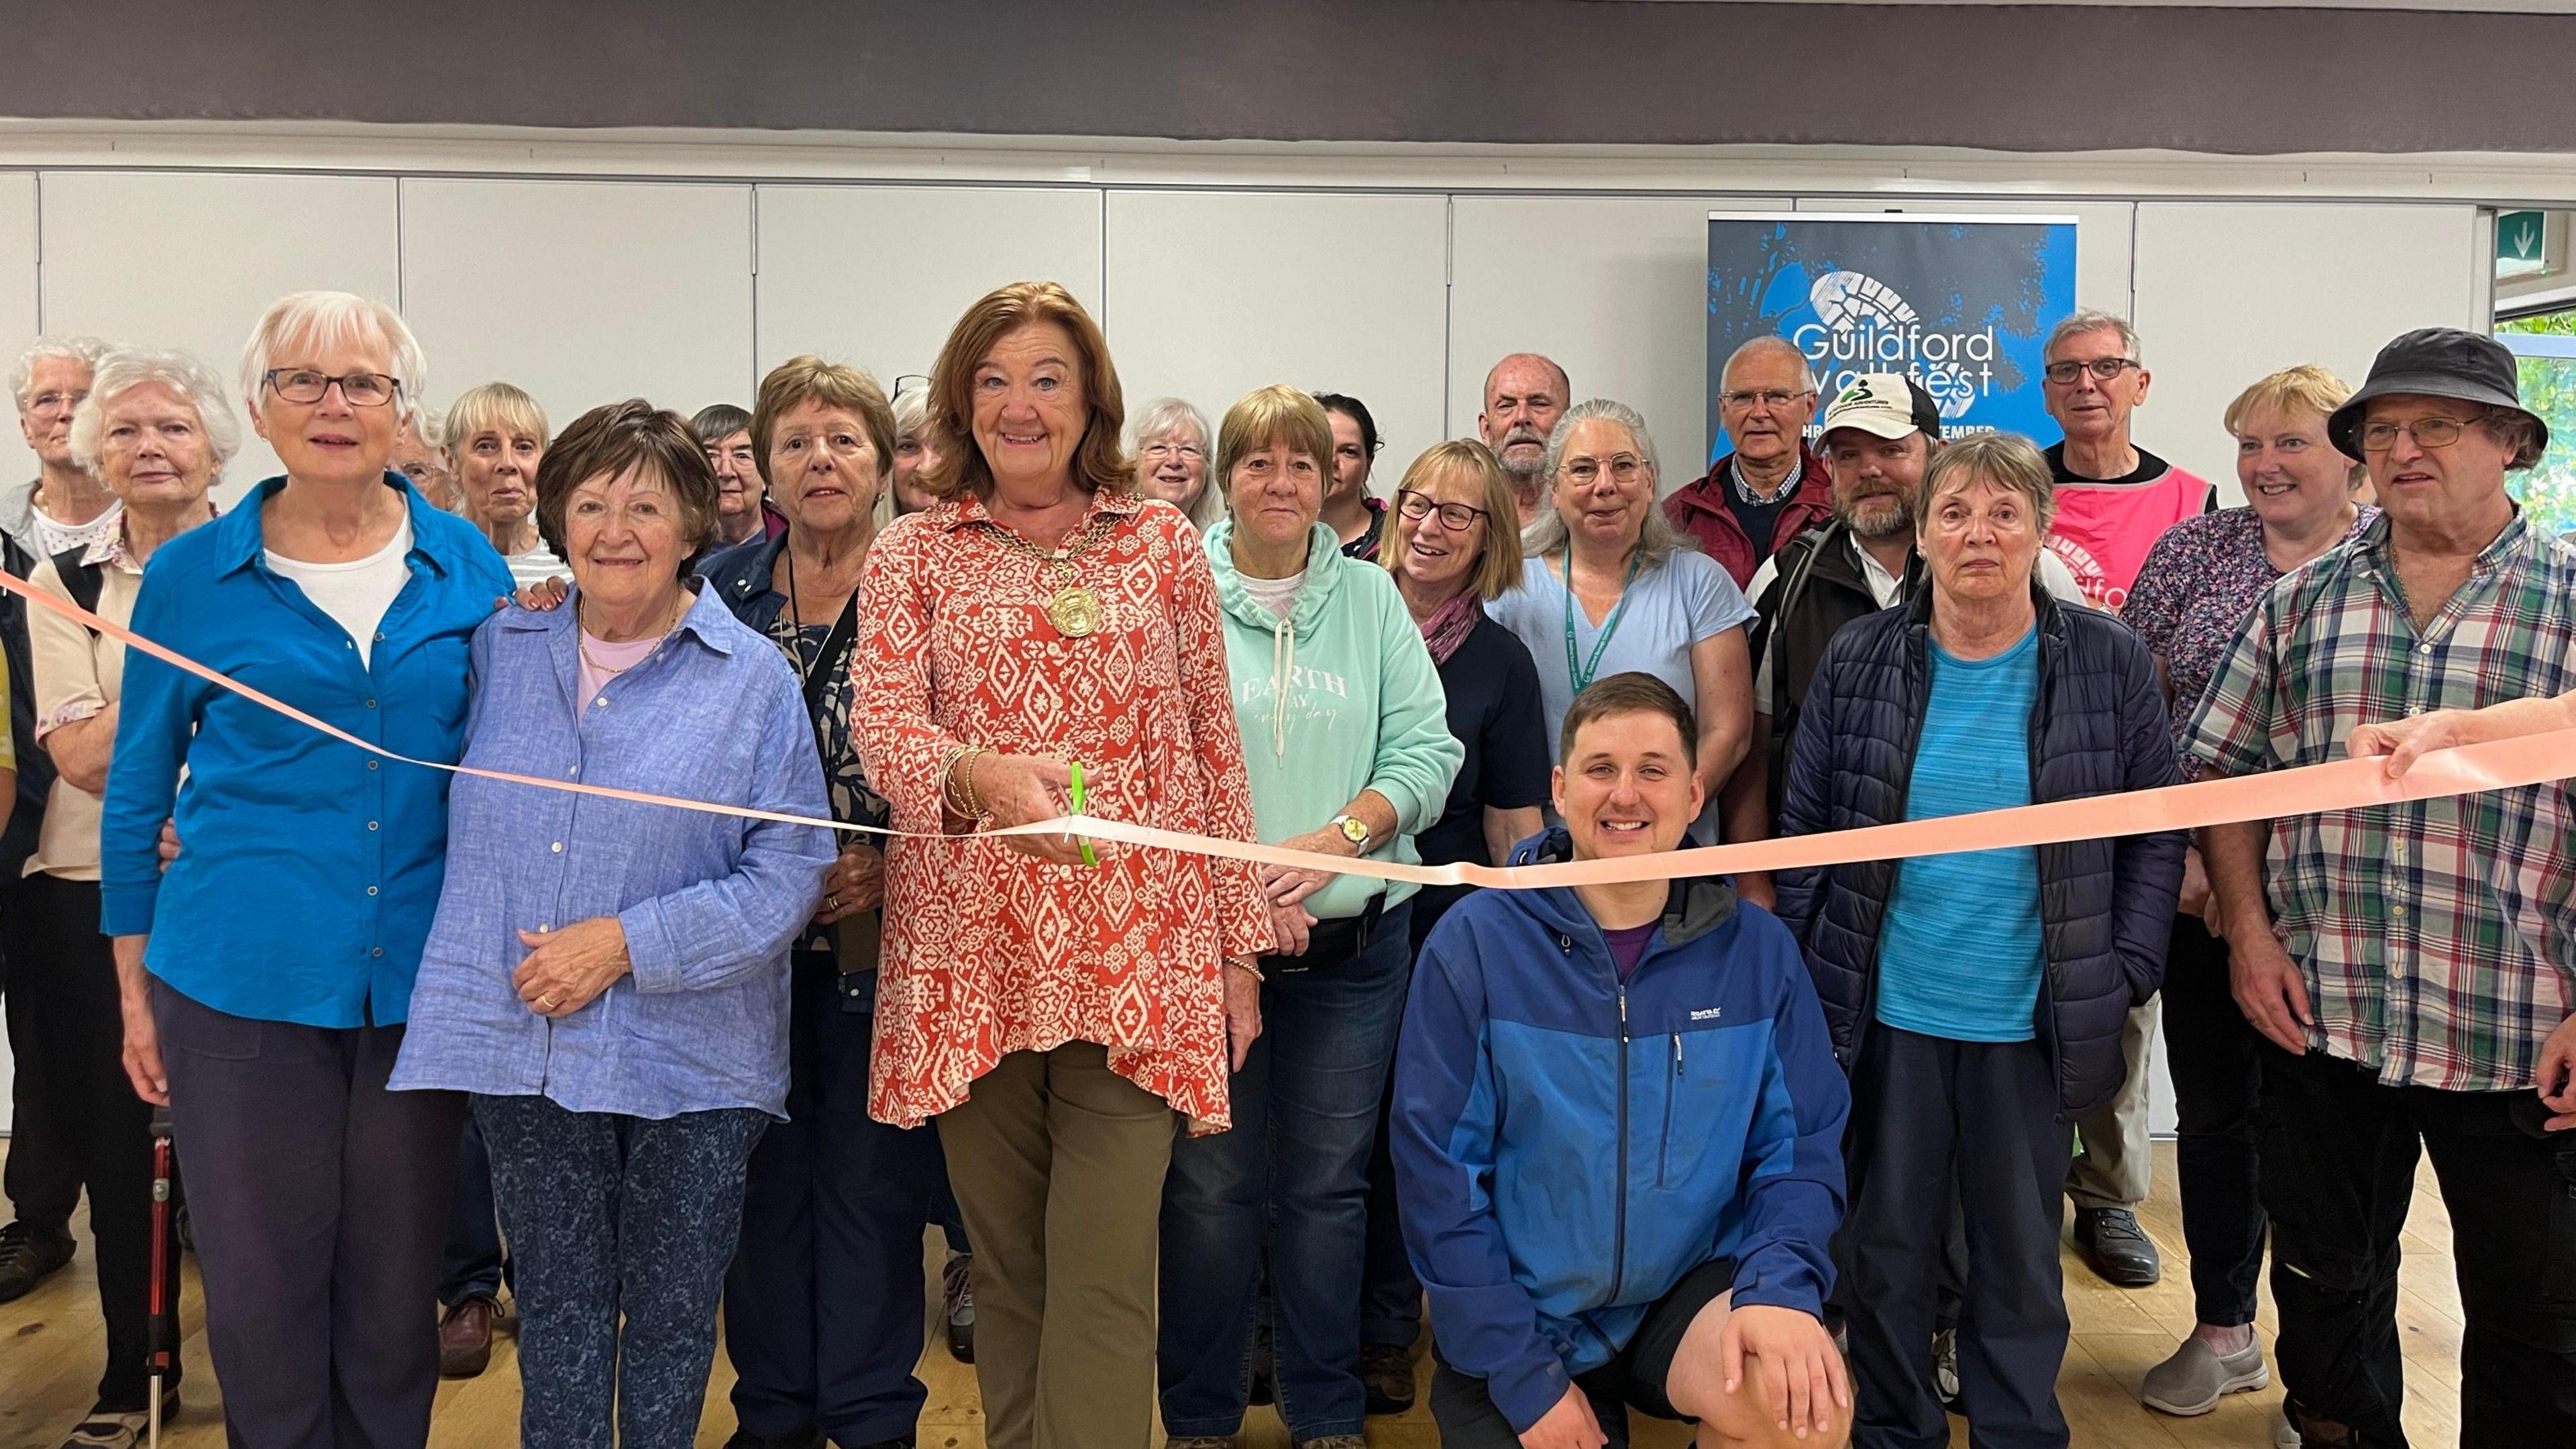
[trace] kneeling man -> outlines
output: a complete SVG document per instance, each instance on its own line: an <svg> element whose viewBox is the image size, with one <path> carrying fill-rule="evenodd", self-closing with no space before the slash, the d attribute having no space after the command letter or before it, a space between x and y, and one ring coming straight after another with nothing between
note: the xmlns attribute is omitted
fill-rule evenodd
<svg viewBox="0 0 2576 1449"><path fill-rule="evenodd" d="M1800 950L1783 924L1718 878L1473 893L1451 910L1421 949L1398 1054L1391 1138L1405 1239L1428 1296L1439 1360L1430 1394L1445 1449L1591 1449L1628 1444L1625 1409L1698 1422L1700 1445L1840 1445L1851 1426L1846 1369L1817 1316L1832 1276L1828 1247L1843 1205L1840 1138L1850 1102ZM1566 715L1553 799L1566 824L1520 845L1514 864L1630 859L1675 849L1704 803L1695 773L1696 725L1684 700L1653 676L1626 672L1586 688Z"/></svg>

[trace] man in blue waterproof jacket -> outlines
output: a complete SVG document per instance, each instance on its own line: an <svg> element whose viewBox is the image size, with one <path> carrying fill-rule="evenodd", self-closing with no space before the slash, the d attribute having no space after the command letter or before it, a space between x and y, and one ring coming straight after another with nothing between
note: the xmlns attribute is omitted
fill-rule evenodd
<svg viewBox="0 0 2576 1449"><path fill-rule="evenodd" d="M1473 893L1452 910L1421 949L1399 1048L1391 1131L1405 1241L1428 1296L1438 1358L1430 1398L1445 1449L1625 1449L1628 1409L1700 1423L1700 1445L1841 1445L1852 1425L1847 1372L1818 1316L1832 1278L1829 1249L1845 1192L1839 1144L1850 1101L1809 976L1789 930L1714 878ZM1601 680L1579 695L1566 716L1553 799L1566 824L1520 845L1514 864L1629 859L1676 849L1704 802L1694 774L1696 731L1688 704L1653 676L1632 672Z"/></svg>

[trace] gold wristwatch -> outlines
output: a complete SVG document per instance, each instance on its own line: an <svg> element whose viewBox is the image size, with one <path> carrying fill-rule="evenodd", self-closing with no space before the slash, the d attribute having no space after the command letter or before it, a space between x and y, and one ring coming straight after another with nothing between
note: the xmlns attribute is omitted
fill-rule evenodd
<svg viewBox="0 0 2576 1449"><path fill-rule="evenodd" d="M1360 852L1365 853L1373 832L1366 822L1353 814L1345 813L1335 817L1328 823L1328 827L1338 832Z"/></svg>

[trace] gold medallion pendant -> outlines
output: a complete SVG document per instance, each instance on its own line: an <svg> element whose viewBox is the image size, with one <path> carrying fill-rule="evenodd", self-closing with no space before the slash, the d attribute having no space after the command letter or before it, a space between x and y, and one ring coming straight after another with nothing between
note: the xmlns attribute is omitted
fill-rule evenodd
<svg viewBox="0 0 2576 1449"><path fill-rule="evenodd" d="M1062 636L1077 639L1087 637L1097 630L1103 620L1103 606L1099 595L1088 587L1077 585L1065 585L1047 603L1047 613L1051 622Z"/></svg>

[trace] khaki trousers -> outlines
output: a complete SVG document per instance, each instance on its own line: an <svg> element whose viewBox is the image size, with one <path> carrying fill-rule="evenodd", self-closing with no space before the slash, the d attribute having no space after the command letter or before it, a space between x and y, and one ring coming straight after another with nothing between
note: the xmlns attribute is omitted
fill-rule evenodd
<svg viewBox="0 0 2576 1449"><path fill-rule="evenodd" d="M1149 1449L1155 1400L1158 1228L1165 1175L1175 1135L1175 1115L1163 1100L1111 1072L1099 1044L1075 1042L1044 1052L1012 1052L970 1088L969 1100L936 1118L952 1184L974 1252L977 1371L990 1449Z"/></svg>
<svg viewBox="0 0 2576 1449"><path fill-rule="evenodd" d="M2067 1180L2067 1191L2078 1209L2137 1208L2150 1194L2152 1166L2149 1105L2151 1053L2161 1014L2161 993L2129 1012L2122 1039L2127 1076L2118 1095L2078 1123L2080 1151L2073 1161Z"/></svg>

